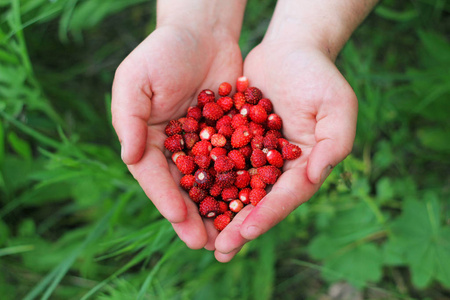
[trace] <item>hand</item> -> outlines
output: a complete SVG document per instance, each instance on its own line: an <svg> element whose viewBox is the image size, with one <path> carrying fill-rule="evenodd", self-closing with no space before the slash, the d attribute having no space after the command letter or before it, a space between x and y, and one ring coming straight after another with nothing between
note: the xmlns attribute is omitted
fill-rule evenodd
<svg viewBox="0 0 450 300"><path fill-rule="evenodd" d="M282 220L297 207L311 198L319 188L334 166L346 157L351 151L355 134L357 111L357 100L354 92L328 56L316 47L308 47L292 42L281 43L269 39L255 48L245 60L244 75L248 77L251 85L261 88L263 95L273 102L275 112L283 119L283 133L289 141L300 146L303 152L300 158L292 161L286 161L283 168L284 172L267 195L256 207L246 206L218 236L215 243L215 255L217 260L224 262L230 261L246 242L254 239L268 230Z"/></svg>
<svg viewBox="0 0 450 300"><path fill-rule="evenodd" d="M213 32L207 29L190 31L186 26L162 26L157 29L132 52L120 65L115 76L112 95L112 110L113 124L122 146L122 158L137 181L162 215L170 221L180 238L192 249L205 247L212 249L217 232L210 223L207 230L195 204L191 201L186 193L179 188L180 173L171 161L170 153L164 148L164 128L169 121L185 115L188 107L196 104L198 94L202 89L216 87L223 81L233 82L242 72L242 56L236 38L226 30L215 28Z"/></svg>

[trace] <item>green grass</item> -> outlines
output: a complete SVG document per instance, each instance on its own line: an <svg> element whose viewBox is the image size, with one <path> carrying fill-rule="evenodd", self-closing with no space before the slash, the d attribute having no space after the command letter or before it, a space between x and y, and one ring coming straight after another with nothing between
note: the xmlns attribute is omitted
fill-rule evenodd
<svg viewBox="0 0 450 300"><path fill-rule="evenodd" d="M360 106L354 153L337 167L315 197L262 237L246 245L232 262L220 265L207 250L191 250L178 240L169 223L161 217L121 162L119 145L111 124L110 107L110 90L115 69L121 61L155 26L155 1L0 0L0 293L4 299L317 299L338 282L347 282L359 290L365 299L442 299L450 297L450 212L449 208L450 130L449 124L450 100L450 4L443 0L383 1L354 34L338 58L337 64L357 94ZM244 56L262 39L276 1L249 1L240 43Z"/></svg>

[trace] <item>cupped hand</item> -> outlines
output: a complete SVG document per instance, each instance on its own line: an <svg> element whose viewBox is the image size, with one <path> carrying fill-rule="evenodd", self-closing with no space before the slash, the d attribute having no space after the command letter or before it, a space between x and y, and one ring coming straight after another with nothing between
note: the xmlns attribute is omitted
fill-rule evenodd
<svg viewBox="0 0 450 300"><path fill-rule="evenodd" d="M214 239L217 234L211 224L204 224L195 205L179 187L178 182L181 176L174 164L169 162L171 158L164 146L165 135L164 129L168 121L185 115L188 107L196 104L198 94L202 89L216 87L223 81L233 82L242 72L242 56L236 39L226 31L217 29L203 32L191 31L185 27L163 26L156 30L146 39L121 63L115 74L112 92L112 111L113 125L119 138L122 149L122 158L137 181L162 215L171 222L178 235L190 248L205 248L213 249Z"/></svg>
<svg viewBox="0 0 450 300"><path fill-rule="evenodd" d="M284 172L267 195L256 207L246 206L218 236L215 243L215 255L217 260L224 262L231 260L244 244L264 233L282 220L295 209L312 197L335 166L351 152L355 134L357 113L357 100L353 91L326 52L321 51L317 48L289 42L284 43L264 41L249 53L244 63L244 75L248 77L251 85L262 89L263 96L272 100L275 113L279 114L283 120L282 132L289 141L300 146L303 152L300 158L292 161L286 161L283 168Z"/></svg>

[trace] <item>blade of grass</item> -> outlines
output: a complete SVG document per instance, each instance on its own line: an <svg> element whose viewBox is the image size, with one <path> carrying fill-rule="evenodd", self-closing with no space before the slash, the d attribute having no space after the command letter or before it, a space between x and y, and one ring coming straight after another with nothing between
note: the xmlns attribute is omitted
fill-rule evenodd
<svg viewBox="0 0 450 300"><path fill-rule="evenodd" d="M19 245L21 246L16 246L4 248L0 249L0 258L1 256L12 255L17 254L34 250L35 246L33 245Z"/></svg>

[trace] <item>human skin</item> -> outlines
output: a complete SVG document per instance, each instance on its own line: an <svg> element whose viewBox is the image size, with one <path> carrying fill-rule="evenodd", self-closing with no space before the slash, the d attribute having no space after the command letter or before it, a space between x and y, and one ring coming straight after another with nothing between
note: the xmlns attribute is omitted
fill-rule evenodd
<svg viewBox="0 0 450 300"><path fill-rule="evenodd" d="M134 50L119 66L113 83L112 106L113 124L122 146L122 158L153 204L173 226L178 235L189 248L215 250L215 258L223 263L231 260L244 244L262 234L279 222L316 192L333 167L348 155L352 148L355 132L357 109L357 99L350 86L334 65L335 58L353 31L369 12L376 1L333 1L329 0L305 1L279 0L264 40L246 58L244 69L238 43L246 1L167 0L157 2L157 29ZM304 152L299 159L285 163L283 174L267 195L256 207L246 206L220 234L214 228L211 220L201 219L196 206L177 185L181 176L164 147L164 128L168 121L185 115L187 108L196 104L196 96L203 88L214 88L224 81L232 83L242 74L249 78L251 85L261 88L265 96L272 100L276 111L284 120L283 134L293 143L299 144Z"/></svg>

